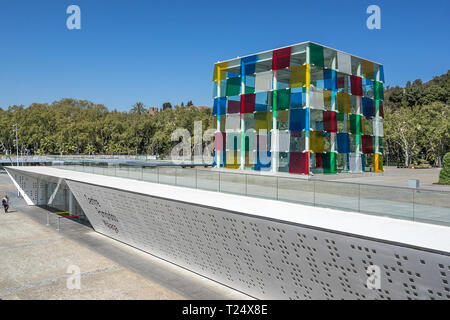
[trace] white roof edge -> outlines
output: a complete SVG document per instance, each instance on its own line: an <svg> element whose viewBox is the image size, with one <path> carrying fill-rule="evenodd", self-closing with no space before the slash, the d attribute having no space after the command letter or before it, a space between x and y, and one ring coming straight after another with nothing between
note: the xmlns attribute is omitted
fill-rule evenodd
<svg viewBox="0 0 450 320"><path fill-rule="evenodd" d="M450 253L450 227L410 221L358 213L349 212L333 209L309 206L287 202L222 193L154 183L137 180L66 170L48 167L24 167L20 168L6 167L7 170L13 170L67 179L115 189L205 206L212 207L259 217L283 221L290 223L305 225L315 228L333 230L337 232L357 235L362 237L371 238L442 252Z"/></svg>
<svg viewBox="0 0 450 320"><path fill-rule="evenodd" d="M319 43L311 41L306 41L302 42L277 48L263 51L247 55L234 58L226 60L218 61L215 64L226 62L228 62L236 60L255 55L262 54L266 53L285 48L290 47L297 46L309 43L312 43L341 53L347 54L356 58L368 61L374 63L378 65L383 66L383 64L355 55L345 52L341 50L335 49L325 45L323 45Z"/></svg>

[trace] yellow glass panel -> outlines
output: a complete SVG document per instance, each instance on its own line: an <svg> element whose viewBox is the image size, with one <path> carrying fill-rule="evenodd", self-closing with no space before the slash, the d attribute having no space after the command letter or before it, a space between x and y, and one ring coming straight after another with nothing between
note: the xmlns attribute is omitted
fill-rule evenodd
<svg viewBox="0 0 450 320"><path fill-rule="evenodd" d="M383 166L382 155L377 153L376 152L373 156L374 172L383 172Z"/></svg>
<svg viewBox="0 0 450 320"><path fill-rule="evenodd" d="M306 81L307 93L309 93L310 83L310 66L308 63L306 66Z"/></svg>
<svg viewBox="0 0 450 320"><path fill-rule="evenodd" d="M290 74L290 86L291 88L302 87L307 85L307 77L308 71L307 73L308 66L306 65L301 65L299 66L295 66L291 67Z"/></svg>
<svg viewBox="0 0 450 320"><path fill-rule="evenodd" d="M323 136L322 131L310 131L309 134L309 138L310 152L322 153L324 152L323 143Z"/></svg>
<svg viewBox="0 0 450 320"><path fill-rule="evenodd" d="M342 92L338 92L337 95L337 99L338 111L341 113L350 113L350 95L346 93Z"/></svg>
<svg viewBox="0 0 450 320"><path fill-rule="evenodd" d="M277 119L281 122L288 122L289 118L289 110L282 110L278 111L277 115Z"/></svg>
<svg viewBox="0 0 450 320"><path fill-rule="evenodd" d="M269 131L271 130L272 118L272 112L268 111L264 112L256 112L255 115L255 130L257 133L261 130L265 130Z"/></svg>
<svg viewBox="0 0 450 320"><path fill-rule="evenodd" d="M236 150L230 150L226 151L226 168L236 169L239 168L238 157L238 151Z"/></svg>
<svg viewBox="0 0 450 320"><path fill-rule="evenodd" d="M214 68L213 81L218 82L222 80L226 79L226 71L225 71L228 66L228 62L223 62L215 64Z"/></svg>
<svg viewBox="0 0 450 320"><path fill-rule="evenodd" d="M362 71L363 75L364 78L374 80L374 65L373 63L366 60L361 60Z"/></svg>
<svg viewBox="0 0 450 320"><path fill-rule="evenodd" d="M331 97L332 93L331 90L323 90L323 96L324 102L324 106L330 107L331 105L332 98Z"/></svg>

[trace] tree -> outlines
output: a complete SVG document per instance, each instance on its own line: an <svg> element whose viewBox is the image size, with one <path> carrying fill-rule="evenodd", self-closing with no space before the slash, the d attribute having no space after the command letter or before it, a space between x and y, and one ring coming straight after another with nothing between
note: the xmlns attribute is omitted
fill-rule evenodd
<svg viewBox="0 0 450 320"><path fill-rule="evenodd" d="M162 110L171 109L172 109L172 106L170 102L165 102L164 104L163 102L162 109Z"/></svg>
<svg viewBox="0 0 450 320"><path fill-rule="evenodd" d="M187 106L193 106L193 104L192 100L189 100L186 105Z"/></svg>
<svg viewBox="0 0 450 320"><path fill-rule="evenodd" d="M132 113L140 115L144 113L147 113L146 107L142 102L138 102L134 104L134 105L130 111L130 113Z"/></svg>
<svg viewBox="0 0 450 320"><path fill-rule="evenodd" d="M443 159L443 167L441 170L439 178L439 183L441 184L445 184L450 185L450 152L447 152Z"/></svg>
<svg viewBox="0 0 450 320"><path fill-rule="evenodd" d="M397 87L391 89L386 91L386 96L388 96L388 101L392 104L399 107L403 105L404 100L404 96L403 89L397 86Z"/></svg>
<svg viewBox="0 0 450 320"><path fill-rule="evenodd" d="M89 156L90 155L95 153L95 147L93 145L89 144L90 145L87 145L85 149L85 154L86 152Z"/></svg>
<svg viewBox="0 0 450 320"><path fill-rule="evenodd" d="M433 162L439 167L441 166L442 158L449 149L450 147L450 106L444 104L439 102L434 102L433 104L420 107L420 129L419 142L422 146L422 148L427 157L427 159Z"/></svg>
<svg viewBox="0 0 450 320"><path fill-rule="evenodd" d="M418 119L415 115L416 110L407 107L403 107L395 111L386 108L384 125L386 142L392 144L396 145L401 149L403 154L404 166L408 166L412 163L412 159L418 151L418 131L420 128Z"/></svg>

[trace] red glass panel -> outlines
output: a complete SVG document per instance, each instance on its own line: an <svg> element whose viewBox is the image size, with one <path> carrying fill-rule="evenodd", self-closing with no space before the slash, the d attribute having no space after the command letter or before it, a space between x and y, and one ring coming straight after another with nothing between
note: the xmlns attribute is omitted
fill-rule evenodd
<svg viewBox="0 0 450 320"><path fill-rule="evenodd" d="M253 113L255 110L255 94L253 93L251 94L245 94L241 95L241 100L240 109L241 113Z"/></svg>
<svg viewBox="0 0 450 320"><path fill-rule="evenodd" d="M315 167L318 168L323 168L323 162L322 153L316 153L315 156L316 160L315 161Z"/></svg>
<svg viewBox="0 0 450 320"><path fill-rule="evenodd" d="M331 132L337 132L337 127L336 112L332 111L323 111L323 117L324 127L324 131Z"/></svg>
<svg viewBox="0 0 450 320"><path fill-rule="evenodd" d="M361 96L363 95L362 90L362 78L357 76L352 75L350 76L351 80L351 94L354 95Z"/></svg>
<svg viewBox="0 0 450 320"><path fill-rule="evenodd" d="M230 100L228 100L228 106L227 113L231 113L229 114L235 113L239 113L240 111L240 101Z"/></svg>
<svg viewBox="0 0 450 320"><path fill-rule="evenodd" d="M363 154L369 154L373 153L373 137L369 135L362 135L362 150Z"/></svg>
<svg viewBox="0 0 450 320"><path fill-rule="evenodd" d="M303 153L299 152L290 152L289 167L289 171L290 173L309 174L308 158L308 154L307 152Z"/></svg>
<svg viewBox="0 0 450 320"><path fill-rule="evenodd" d="M290 66L291 47L286 47L288 48L284 48L273 51L272 65L272 69L275 70L286 68Z"/></svg>
<svg viewBox="0 0 450 320"><path fill-rule="evenodd" d="M379 101L379 116L382 118L384 118L383 101Z"/></svg>

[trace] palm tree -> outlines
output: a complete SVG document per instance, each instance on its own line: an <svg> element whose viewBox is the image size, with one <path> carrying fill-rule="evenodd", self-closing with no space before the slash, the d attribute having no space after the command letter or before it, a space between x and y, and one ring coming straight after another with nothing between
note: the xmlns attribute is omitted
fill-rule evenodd
<svg viewBox="0 0 450 320"><path fill-rule="evenodd" d="M138 102L134 104L134 105L130 111L130 113L133 113L141 115L142 114L147 112L146 107L142 102Z"/></svg>

